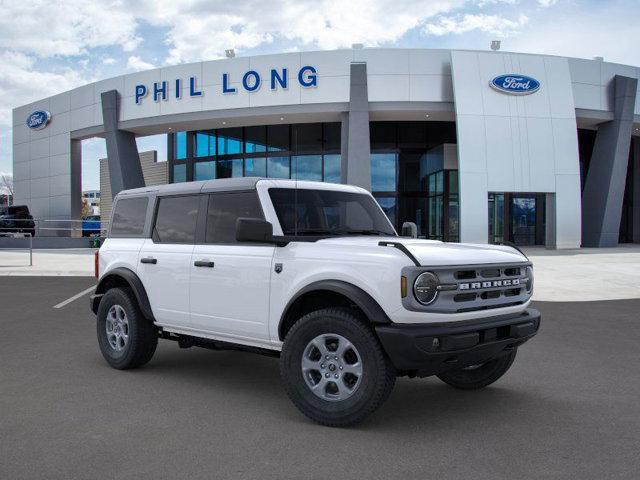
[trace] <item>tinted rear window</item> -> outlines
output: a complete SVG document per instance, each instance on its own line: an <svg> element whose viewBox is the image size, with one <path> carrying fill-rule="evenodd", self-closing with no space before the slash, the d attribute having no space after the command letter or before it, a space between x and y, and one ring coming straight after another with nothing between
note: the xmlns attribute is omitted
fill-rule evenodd
<svg viewBox="0 0 640 480"><path fill-rule="evenodd" d="M155 225L153 232L153 240L157 243L192 244L195 242L196 229L198 210L200 199L200 195L191 195L187 196L181 196L160 198L158 208Z"/></svg>
<svg viewBox="0 0 640 480"><path fill-rule="evenodd" d="M148 201L148 197L140 197L136 198L128 198L117 200L113 215L110 236L115 237L140 237L143 235Z"/></svg>
<svg viewBox="0 0 640 480"><path fill-rule="evenodd" d="M206 232L206 243L228 244L236 242L236 221L239 217L252 218L263 218L262 210L256 192L223 193L210 195L208 205Z"/></svg>

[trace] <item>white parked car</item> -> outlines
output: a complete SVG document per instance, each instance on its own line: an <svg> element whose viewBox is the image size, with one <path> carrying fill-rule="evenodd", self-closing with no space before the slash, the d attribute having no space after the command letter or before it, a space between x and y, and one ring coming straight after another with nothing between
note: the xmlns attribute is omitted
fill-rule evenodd
<svg viewBox="0 0 640 480"><path fill-rule="evenodd" d="M280 356L282 381L293 403L309 418L326 425L343 426L358 423L380 406L390 394L397 376L436 376L456 388L477 389L493 383L512 366L518 347L538 332L541 313L529 308L533 285L532 265L522 253L508 246L466 245L399 237L371 194L354 186L287 180L240 178L175 184L124 191L116 196L108 235L99 252L99 282L90 304L97 317L97 333L101 352L111 366L120 370L142 366L152 359L159 338L177 341L183 347L244 350Z"/></svg>

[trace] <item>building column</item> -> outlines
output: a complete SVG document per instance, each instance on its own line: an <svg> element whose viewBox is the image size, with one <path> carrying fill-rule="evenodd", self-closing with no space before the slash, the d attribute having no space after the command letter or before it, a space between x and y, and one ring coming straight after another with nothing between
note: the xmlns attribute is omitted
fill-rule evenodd
<svg viewBox="0 0 640 480"><path fill-rule="evenodd" d="M582 197L582 247L613 247L618 245L620 224L634 114L637 79L616 75L614 79L614 119L599 126Z"/></svg>
<svg viewBox="0 0 640 480"><path fill-rule="evenodd" d="M115 89L101 94L103 117L107 154L112 198L122 190L146 186L145 185L134 133L118 129L119 94Z"/></svg>
<svg viewBox="0 0 640 480"><path fill-rule="evenodd" d="M371 191L370 141L369 122L369 108L367 84L367 74L366 63L352 63L350 70L350 92L349 111L344 113L342 117L341 142L341 182L361 187Z"/></svg>

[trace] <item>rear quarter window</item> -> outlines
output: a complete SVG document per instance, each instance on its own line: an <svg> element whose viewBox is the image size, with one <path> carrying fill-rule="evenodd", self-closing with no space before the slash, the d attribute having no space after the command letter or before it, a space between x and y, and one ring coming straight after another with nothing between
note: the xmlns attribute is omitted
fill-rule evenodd
<svg viewBox="0 0 640 480"><path fill-rule="evenodd" d="M116 203L113 215L111 228L110 237L128 238L138 238L143 236L148 202L148 197L138 197L132 198L119 199Z"/></svg>

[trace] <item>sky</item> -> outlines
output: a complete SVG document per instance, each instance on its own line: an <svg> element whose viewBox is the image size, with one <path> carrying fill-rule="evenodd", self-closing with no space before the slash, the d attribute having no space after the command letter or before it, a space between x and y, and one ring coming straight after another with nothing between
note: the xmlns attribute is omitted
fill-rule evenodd
<svg viewBox="0 0 640 480"><path fill-rule="evenodd" d="M354 43L377 47L488 49L491 39L501 39L503 51L541 53L588 58L601 55L607 61L640 66L640 6L638 0L392 0L236 0L232 2L217 0L66 0L0 0L0 173L12 172L11 117L13 108L101 79L160 66L223 58L225 49L234 48L238 56L305 50L326 50L349 47ZM98 159L106 156L103 139L83 141L83 189L98 188ZM166 159L166 140L162 136L139 139L139 150L158 149L159 159Z"/></svg>

